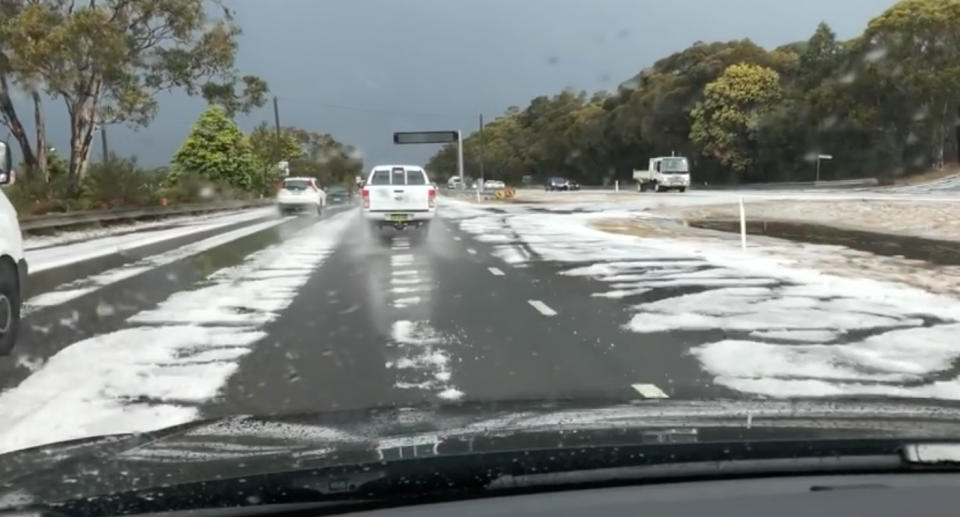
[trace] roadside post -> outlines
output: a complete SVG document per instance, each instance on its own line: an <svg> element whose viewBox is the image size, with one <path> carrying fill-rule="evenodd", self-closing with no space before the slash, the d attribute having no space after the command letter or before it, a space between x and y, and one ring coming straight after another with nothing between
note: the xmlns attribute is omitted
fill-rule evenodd
<svg viewBox="0 0 960 517"><path fill-rule="evenodd" d="M745 211L743 198L742 194L739 198L739 207L740 223L741 245L742 250L746 250L746 232L745 215Z"/></svg>
<svg viewBox="0 0 960 517"><path fill-rule="evenodd" d="M821 160L831 160L833 159L832 155L824 154L818 154L816 162L816 176L815 183L820 183L820 174Z"/></svg>

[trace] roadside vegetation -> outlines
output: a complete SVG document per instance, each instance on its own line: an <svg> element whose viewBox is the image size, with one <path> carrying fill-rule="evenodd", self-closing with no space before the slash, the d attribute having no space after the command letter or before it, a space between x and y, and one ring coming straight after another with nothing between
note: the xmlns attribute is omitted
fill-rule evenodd
<svg viewBox="0 0 960 517"><path fill-rule="evenodd" d="M0 126L20 148L17 183L6 192L21 213L36 214L58 211L113 208L220 199L241 199L272 195L281 176L280 160L288 161L293 174L315 176L324 184L347 183L363 168L355 150L326 134L298 128L282 128L279 135L265 125L243 135L233 118L265 105L269 91L268 83L255 75L241 75L235 65L239 28L229 7L218 0L139 0L135 2L66 2L59 0L0 0ZM112 125L147 127L156 113L158 93L178 91L201 96L209 103L166 168L144 168L134 159L111 155L92 162L94 133ZM68 125L69 146L60 155L48 145L45 118L51 104L67 111ZM23 120L30 120L35 131L28 131Z"/></svg>
<svg viewBox="0 0 960 517"><path fill-rule="evenodd" d="M903 0L870 21L861 36L840 42L827 24L821 24L809 39L767 50L748 40L700 43L662 59L625 81L615 92L589 93L572 91L534 98L526 107L512 107L485 126L482 155L487 175L518 184L525 174L541 179L560 174L589 185L629 179L633 168L645 168L648 157L676 153L691 158L695 182L724 183L814 180L816 156L828 154L834 159L822 164L822 180L876 177L886 182L920 171L943 169L958 162L960 95L960 0ZM456 149L453 145L444 147L429 161L428 168L440 177L456 173ZM464 140L465 169L472 172L480 170L481 145L479 132Z"/></svg>

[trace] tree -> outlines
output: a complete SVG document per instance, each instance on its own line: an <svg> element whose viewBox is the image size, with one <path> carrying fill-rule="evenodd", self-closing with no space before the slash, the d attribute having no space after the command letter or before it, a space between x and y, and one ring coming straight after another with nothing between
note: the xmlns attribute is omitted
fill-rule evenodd
<svg viewBox="0 0 960 517"><path fill-rule="evenodd" d="M282 172L275 166L278 160L288 160L292 175L316 177L322 185L338 183L352 184L353 178L362 172L363 162L354 148L338 141L327 133L319 133L296 127L284 127L280 128L279 151L277 144L277 133L266 123L261 123L250 133L250 140L253 152L257 159L260 175L253 190L268 193L282 177Z"/></svg>
<svg viewBox="0 0 960 517"><path fill-rule="evenodd" d="M960 155L960 95L960 6L960 0L903 0L872 20L864 34L849 41L839 41L829 26L821 22L809 39L785 44L769 51L747 40L706 43L700 41L641 70L611 93L591 96L571 91L534 97L524 108L512 108L486 126L482 153L487 174L514 181L523 175L563 174L595 184L615 177L629 178L630 170L653 156L674 152L690 157L697 181L735 180L768 181L813 178L813 157L821 153L834 155L831 168L837 177L891 176L935 166ZM453 175L456 171L456 145L447 145L427 163L432 172ZM475 132L464 139L464 165L469 175L477 172L480 152L479 137Z"/></svg>
<svg viewBox="0 0 960 517"><path fill-rule="evenodd" d="M186 179L204 179L220 185L228 185L241 190L249 190L257 172L257 161L250 143L222 107L210 105L200 116L188 136L174 156L172 162L172 168L168 177L168 183L174 185Z"/></svg>
<svg viewBox="0 0 960 517"><path fill-rule="evenodd" d="M798 85L803 91L818 87L826 79L835 73L842 57L842 46L836 39L836 35L826 23L821 22L814 33L805 45L803 51L799 56L798 70L799 69Z"/></svg>
<svg viewBox="0 0 960 517"><path fill-rule="evenodd" d="M309 132L300 128L290 127L281 127L280 132L279 149L278 145L277 134L274 128L263 121L251 132L249 136L253 151L259 162L265 165L274 166L279 160L290 160L303 155L306 151L306 145L309 138Z"/></svg>
<svg viewBox="0 0 960 517"><path fill-rule="evenodd" d="M762 66L746 64L739 64L728 67L718 79L706 85L703 99L691 112L692 123L690 139L702 146L702 152L717 159L723 164L744 175L754 172L757 159L757 131L761 117L770 112L781 98L782 93L777 72Z"/></svg>
<svg viewBox="0 0 960 517"><path fill-rule="evenodd" d="M862 39L864 59L877 63L876 72L889 79L921 105L915 122L930 128L932 135L932 161L935 168L944 168L945 152L950 129L958 111L958 99L956 93L960 87L960 0L905 0L899 2L879 16L870 21Z"/></svg>
<svg viewBox="0 0 960 517"><path fill-rule="evenodd" d="M220 105L232 119L238 112L248 114L255 108L261 107L266 103L269 86L264 80L256 76L248 75L239 79L243 84L243 89L238 93L236 80L225 82L208 82L201 87L202 96L210 103Z"/></svg>
<svg viewBox="0 0 960 517"><path fill-rule="evenodd" d="M156 93L180 87L188 94L196 94L204 82L216 78L223 84L233 84L237 29L233 24L231 11L222 7L222 19L212 19L210 6L222 6L217 0L91 0L82 3L64 0L0 0L0 115L17 139L29 166L37 161L12 103L8 102L12 84L36 85L36 89L63 102L69 117L70 145L69 175L74 186L78 187L86 168L94 130L102 124L122 123L146 125L156 113ZM244 83L250 86L251 102L257 102L264 84L244 77ZM247 101L225 102L229 109L242 109ZM228 91L218 98L229 98Z"/></svg>

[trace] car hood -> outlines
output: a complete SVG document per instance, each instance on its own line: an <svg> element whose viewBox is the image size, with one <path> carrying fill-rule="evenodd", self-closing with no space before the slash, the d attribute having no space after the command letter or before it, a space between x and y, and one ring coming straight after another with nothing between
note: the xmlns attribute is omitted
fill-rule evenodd
<svg viewBox="0 0 960 517"><path fill-rule="evenodd" d="M597 404L553 402L474 403L424 408L378 409L269 417L235 416L192 423L146 433L105 436L42 446L0 455L0 508L37 502L50 502L167 485L308 468L316 468L434 456L602 445L867 437L954 438L960 434L960 407L905 402L831 401L644 401L624 404Z"/></svg>

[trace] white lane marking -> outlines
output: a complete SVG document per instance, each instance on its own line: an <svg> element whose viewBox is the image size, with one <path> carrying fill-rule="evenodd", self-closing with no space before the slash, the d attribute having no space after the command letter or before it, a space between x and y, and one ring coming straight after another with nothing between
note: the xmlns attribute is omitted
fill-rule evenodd
<svg viewBox="0 0 960 517"><path fill-rule="evenodd" d="M498 268L494 267L489 267L488 269L493 275L498 276L504 276L504 272Z"/></svg>
<svg viewBox="0 0 960 517"><path fill-rule="evenodd" d="M457 241L461 241L462 239L462 238L458 236L454 236L453 239L453 240Z"/></svg>
<svg viewBox="0 0 960 517"><path fill-rule="evenodd" d="M429 291L429 286L421 285L407 287L405 286L398 286L391 288L391 292L395 294L405 294Z"/></svg>
<svg viewBox="0 0 960 517"><path fill-rule="evenodd" d="M218 235L172 250L152 256L112 269L58 286L53 290L30 298L24 303L23 314L29 314L38 308L62 304L107 286L174 262L203 252L252 234L281 224L285 220L274 220L242 228Z"/></svg>
<svg viewBox="0 0 960 517"><path fill-rule="evenodd" d="M475 249L469 248L466 251L471 254L477 254L477 251Z"/></svg>
<svg viewBox="0 0 960 517"><path fill-rule="evenodd" d="M391 255L391 265L394 267L404 267L412 265L414 261L414 256L411 254L400 254L396 255Z"/></svg>
<svg viewBox="0 0 960 517"><path fill-rule="evenodd" d="M667 394L654 384L642 383L637 383L630 386L641 395L646 398L670 398Z"/></svg>
<svg viewBox="0 0 960 517"><path fill-rule="evenodd" d="M396 308L404 308L421 303L421 298L418 296L414 296L410 297L399 298L393 301L393 306Z"/></svg>
<svg viewBox="0 0 960 517"><path fill-rule="evenodd" d="M554 316L558 313L541 301L537 300L528 300L529 304L542 314L546 316Z"/></svg>
<svg viewBox="0 0 960 517"><path fill-rule="evenodd" d="M237 361L267 336L262 327L290 305L317 267L325 261L354 219L344 212L293 235L290 239L252 254L240 265L219 270L198 284L202 287L172 295L154 309L142 312L128 320L128 328L82 340L63 349L17 386L0 395L0 453L43 444L103 434L145 432L198 419L202 403L216 396L238 368ZM264 271L284 272L288 274L264 280L256 276Z"/></svg>
<svg viewBox="0 0 960 517"><path fill-rule="evenodd" d="M424 282L421 278L417 276L413 276L409 277L401 277L391 278L391 285L405 285L418 284Z"/></svg>
<svg viewBox="0 0 960 517"><path fill-rule="evenodd" d="M395 277L404 276L419 276L419 271L415 269L408 269L404 270L392 270L391 275Z"/></svg>

